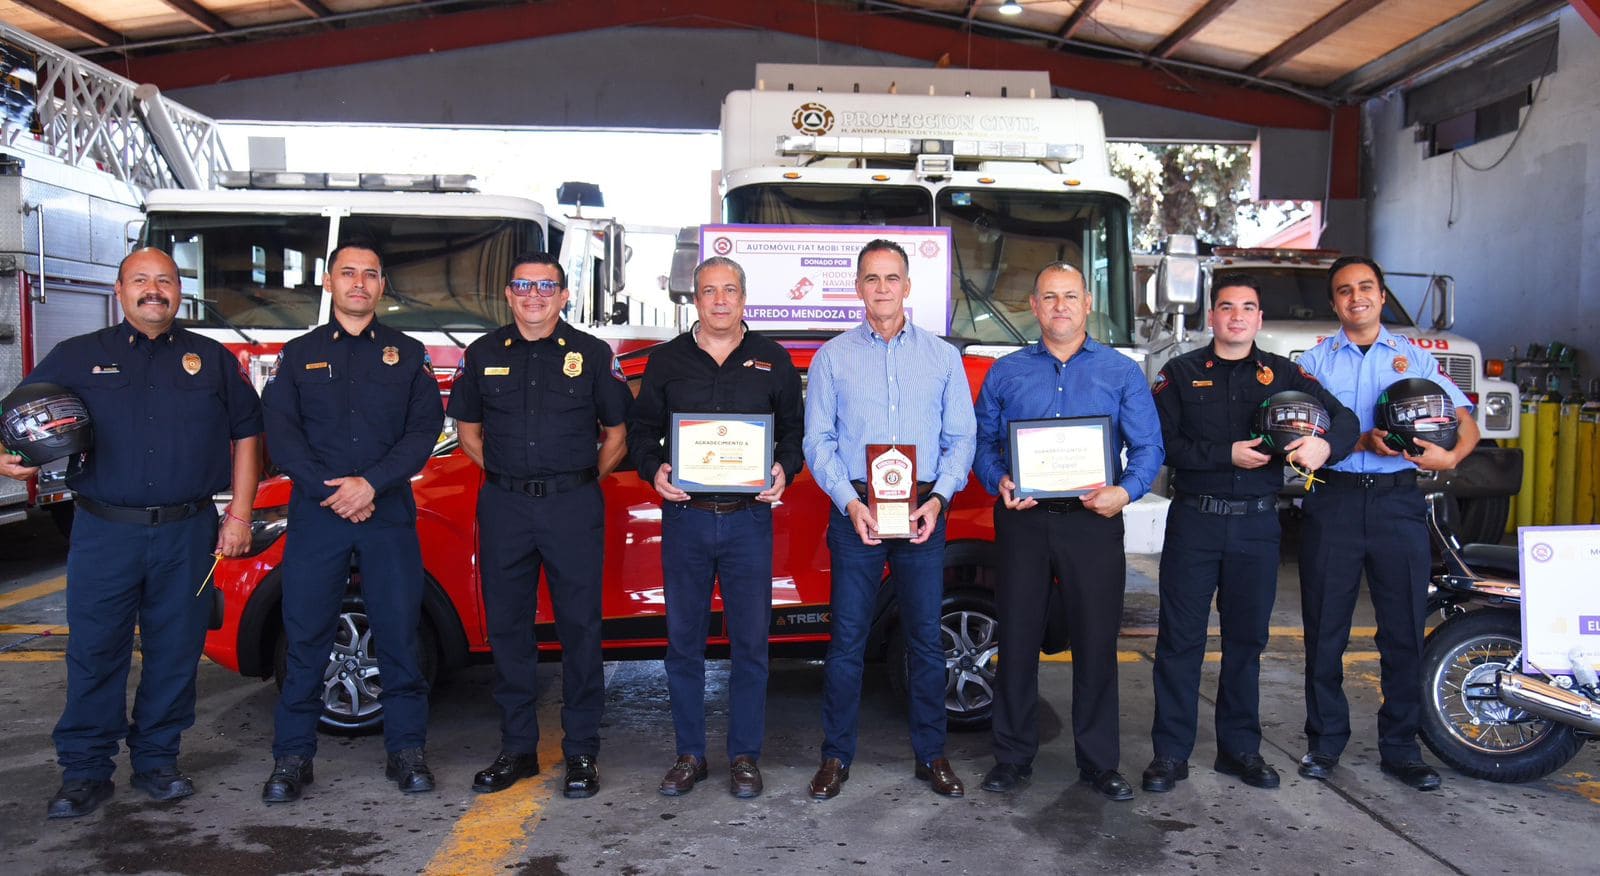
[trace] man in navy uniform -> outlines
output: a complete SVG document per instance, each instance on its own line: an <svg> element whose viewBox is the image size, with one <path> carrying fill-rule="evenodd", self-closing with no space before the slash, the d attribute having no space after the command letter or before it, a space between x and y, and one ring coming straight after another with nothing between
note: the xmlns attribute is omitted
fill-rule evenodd
<svg viewBox="0 0 1600 876"><path fill-rule="evenodd" d="M552 254L531 254L516 260L505 293L514 321L469 345L450 395L449 414L457 420L462 449L486 471L477 506L483 599L495 669L494 697L501 710L500 754L473 779L474 791L497 792L538 771L536 600L541 569L546 570L558 638L562 646L564 797L591 797L600 788L596 762L604 700L601 625L604 507L599 481L613 471L626 453L625 422L632 397L609 345L560 319L569 296L564 270Z"/></svg>
<svg viewBox="0 0 1600 876"><path fill-rule="evenodd" d="M1038 745L1038 666L1050 586L1060 586L1067 608L1073 667L1072 719L1075 755L1081 778L1110 800L1132 799L1132 788L1119 772L1119 719L1116 642L1120 629L1126 576L1122 508L1147 493L1163 461L1160 425L1143 372L1128 357L1088 336L1087 326L1094 304L1081 270L1068 262L1047 264L1036 277L1030 303L1041 330L1040 341L998 360L988 372L976 404L978 438L974 474L1000 500L995 507L996 545L1001 558L997 587L1000 650L994 706L993 741L996 763L983 780L984 791L1011 792L1029 779ZM1113 460L1105 482L1076 498L1019 497L1010 472L1009 424L1020 419L1108 416ZM1127 449L1127 468L1117 466L1118 450Z"/></svg>
<svg viewBox="0 0 1600 876"><path fill-rule="evenodd" d="M1278 392L1295 391L1314 396L1330 416L1326 435L1304 435L1282 448L1301 471L1312 471L1348 453L1360 431L1357 418L1317 381L1286 358L1259 349L1253 342L1262 325L1261 290L1253 276L1229 273L1214 279L1210 315L1213 343L1173 359L1161 371L1153 388L1174 488L1161 558L1159 629L1154 663L1155 715L1151 734L1154 757L1142 778L1143 790L1164 793L1186 778L1197 729L1198 696L1213 596L1220 620L1222 652L1215 711L1216 770L1258 788L1277 788L1280 776L1260 755L1259 670L1276 593L1280 546L1277 495L1283 484L1283 462L1250 433L1258 407Z"/></svg>
<svg viewBox="0 0 1600 876"><path fill-rule="evenodd" d="M270 457L293 481L283 564L283 616L288 666L275 716L274 767L261 792L264 803L296 801L312 779L324 680L353 556L361 572L361 593L381 673L387 777L406 793L432 791L435 781L425 761L428 685L419 668L416 637L425 587L410 478L420 471L434 448L444 420L439 389L422 344L379 322L374 314L385 287L381 257L371 245L349 242L330 253L324 284L332 299L333 320L285 344L263 395Z"/></svg>
<svg viewBox="0 0 1600 876"><path fill-rule="evenodd" d="M1440 788L1440 775L1422 760L1417 737L1423 698L1421 666L1431 554L1424 497L1417 485L1417 470L1441 471L1455 468L1475 448L1479 437L1470 402L1444 373L1432 355L1391 332L1381 322L1388 293L1381 267L1368 257L1348 256L1335 260L1328 272L1329 297L1342 329L1303 354L1300 364L1357 414L1363 431L1353 453L1321 475L1326 482L1302 502L1305 516L1299 560L1306 656L1307 750L1298 769L1304 778L1327 779L1350 737L1349 707L1343 691L1343 660L1364 569L1376 619L1382 702L1378 715L1380 768L1416 791ZM1452 450L1419 439L1420 456L1405 456L1385 445L1386 432L1374 427L1377 400L1390 385L1408 377L1423 377L1443 387L1456 410L1460 437Z"/></svg>
<svg viewBox="0 0 1600 876"><path fill-rule="evenodd" d="M713 584L721 594L731 656L727 750L730 762L730 791L738 798L758 797L764 787L758 765L763 740L772 585L772 506L802 468L803 410L800 378L785 348L744 325L745 279L743 268L731 259L713 255L695 269L695 304L699 319L691 329L652 351L629 423L628 444L641 479L652 484L662 499L662 561L669 640L666 662L678 757L658 788L666 796L682 795L707 776L705 725L705 652ZM705 414L773 414L771 486L758 493L687 492L672 484L672 414L687 412Z"/></svg>
<svg viewBox="0 0 1600 876"><path fill-rule="evenodd" d="M194 785L176 767L181 732L193 725L196 671L214 598L206 581L216 553L239 557L250 545L249 521L259 474L260 403L230 353L218 343L174 325L181 299L178 269L167 253L143 248L123 259L114 289L125 319L115 326L61 342L23 381L60 384L83 398L94 424L95 443L80 463L69 466L69 481L79 509L68 554L67 704L53 734L63 781L47 810L50 818L83 816L110 797L118 740L126 739L133 770L132 785L160 802L193 795ZM126 684L136 623L143 661L130 724L126 713ZM15 455L0 455L0 475L25 480L37 472ZM211 497L231 485L233 497L220 523Z"/></svg>

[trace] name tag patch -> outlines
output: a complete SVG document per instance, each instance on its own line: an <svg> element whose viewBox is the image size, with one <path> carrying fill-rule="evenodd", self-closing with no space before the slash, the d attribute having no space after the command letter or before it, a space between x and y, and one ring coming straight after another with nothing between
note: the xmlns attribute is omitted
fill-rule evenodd
<svg viewBox="0 0 1600 876"><path fill-rule="evenodd" d="M483 371L483 376L508 376L510 373L510 368L506 366L497 366L493 367L486 367Z"/></svg>
<svg viewBox="0 0 1600 876"><path fill-rule="evenodd" d="M1192 386L1198 388L1213 386L1213 380L1192 380Z"/></svg>
<svg viewBox="0 0 1600 876"><path fill-rule="evenodd" d="M314 362L308 363L304 366L305 370L311 371L309 370L325 369L329 368L329 363L325 361L321 362Z"/></svg>

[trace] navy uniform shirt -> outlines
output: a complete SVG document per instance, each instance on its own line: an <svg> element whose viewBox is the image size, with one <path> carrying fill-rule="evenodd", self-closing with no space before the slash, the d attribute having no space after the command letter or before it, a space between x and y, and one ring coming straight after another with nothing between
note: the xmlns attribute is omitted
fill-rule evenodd
<svg viewBox="0 0 1600 876"><path fill-rule="evenodd" d="M535 341L524 340L513 322L473 342L467 349L451 391L448 412L458 421L482 424L485 469L493 474L520 479L544 478L598 467L599 425L616 426L624 424L633 398L609 345L560 319L549 336Z"/></svg>
<svg viewBox="0 0 1600 876"><path fill-rule="evenodd" d="M694 328L651 350L627 432L630 456L641 478L651 483L661 465L671 459L670 416L676 412L774 414L773 461L782 467L787 483L792 484L804 464L802 446L804 418L800 379L787 350L773 340L746 329L739 343L720 365L697 344Z"/></svg>
<svg viewBox="0 0 1600 876"><path fill-rule="evenodd" d="M83 398L94 424L94 443L81 468L70 470L68 484L73 490L104 504L129 507L166 506L206 499L230 487L232 467L231 441L252 437L263 431L260 399L241 373L236 358L217 342L176 326L153 341L126 322L62 341L22 383L55 383L71 390Z"/></svg>
<svg viewBox="0 0 1600 876"><path fill-rule="evenodd" d="M1113 483L1124 488L1132 502L1148 492L1164 460L1160 424L1146 380L1138 365L1117 350L1087 337L1082 347L1063 364L1039 341L995 361L984 381L976 405L978 440L974 472L988 491L998 496L1000 479L1010 472L1009 423L1016 420L1108 415L1113 433L1113 466L1121 469L1119 449L1127 447L1127 469L1113 472Z"/></svg>
<svg viewBox="0 0 1600 876"><path fill-rule="evenodd" d="M1360 435L1356 416L1310 374L1287 358L1253 347L1245 358L1234 363L1218 358L1210 345L1172 359L1161 369L1153 390L1160 419L1167 463L1174 471L1174 489L1190 494L1240 498L1274 495L1283 487L1283 464L1269 464L1253 469L1236 468L1232 461L1232 443L1250 439L1256 410L1266 398L1283 391L1298 391L1314 396L1329 414L1330 429L1323 437L1330 446L1329 465L1347 456Z"/></svg>
<svg viewBox="0 0 1600 876"><path fill-rule="evenodd" d="M324 484L327 479L363 476L376 491L380 516L387 504L413 508L409 480L423 467L437 442L444 421L440 392L422 343L373 319L363 331L352 336L334 320L286 343L262 395L266 416L268 450L272 461L292 478L295 491L320 503L338 489ZM399 503L383 502L390 495L402 497Z"/></svg>

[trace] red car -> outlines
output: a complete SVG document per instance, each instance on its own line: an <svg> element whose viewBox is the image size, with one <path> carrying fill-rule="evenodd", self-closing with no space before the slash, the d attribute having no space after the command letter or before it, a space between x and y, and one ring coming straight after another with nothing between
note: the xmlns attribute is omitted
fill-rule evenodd
<svg viewBox="0 0 1600 876"><path fill-rule="evenodd" d="M483 473L450 439L442 442L413 484L427 585L419 641L423 669L430 682L452 669L490 659L476 555L476 497ZM994 536L991 497L973 480L953 498L948 522L943 630L948 671L947 708L952 727L980 727L990 719L998 644L994 605ZM604 479L607 543L604 564L603 629L607 659L659 659L666 649L666 628L659 545L661 533L659 495L630 468ZM284 669L280 572L291 482L282 476L263 480L256 499L250 555L221 561L214 580L225 598L224 624L208 636L205 652L213 661L245 675L282 680ZM829 501L805 470L774 509L773 609L770 642L773 656L820 656L829 637L830 570L825 538ZM323 727L334 730L367 731L381 725L378 666L372 652L357 574L352 576L325 678ZM885 587L868 654L887 661L896 690L904 692L904 651L890 588ZM803 375L827 334L775 335L788 349ZM538 612L540 645L549 659L559 656L548 595L542 582ZM965 354L964 362L974 398L993 359ZM621 361L635 392L650 350L624 354ZM727 638L714 617L709 653L726 654ZM713 598L712 611L720 614L720 598Z"/></svg>

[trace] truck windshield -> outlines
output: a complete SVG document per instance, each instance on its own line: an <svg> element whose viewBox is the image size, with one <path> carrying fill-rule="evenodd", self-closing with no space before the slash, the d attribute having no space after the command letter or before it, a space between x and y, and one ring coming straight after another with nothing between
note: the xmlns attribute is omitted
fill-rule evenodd
<svg viewBox="0 0 1600 876"><path fill-rule="evenodd" d="M170 253L179 267L186 324L233 326L248 328L308 328L318 322L323 264L329 237L329 217L310 215L151 212L146 227L146 244Z"/></svg>
<svg viewBox="0 0 1600 876"><path fill-rule="evenodd" d="M153 212L147 224L147 244L171 252L181 271L186 324L269 329L305 329L318 323L331 219L322 216L251 213L191 213ZM338 238L372 240L383 254L387 286L377 314L385 323L403 331L483 331L510 321L503 293L513 258L517 253L543 250L543 236L537 222L525 219L421 216L357 215L341 217Z"/></svg>
<svg viewBox="0 0 1600 876"><path fill-rule="evenodd" d="M1254 266L1239 268L1229 265L1217 265L1210 268L1210 280L1227 273L1243 273L1255 279L1261 286L1261 307L1265 321L1298 321L1337 322L1338 318L1332 308L1328 292L1326 268L1306 268ZM1414 323L1392 293L1386 297L1380 318L1384 325L1394 327L1411 327ZM1189 315L1190 328L1201 329L1205 322L1205 313Z"/></svg>
<svg viewBox="0 0 1600 876"><path fill-rule="evenodd" d="M727 194L725 203L726 221L731 223L768 225L931 226L933 222L932 198L927 190L910 186L863 186L847 184L763 184L734 189Z"/></svg>
<svg viewBox="0 0 1600 876"><path fill-rule="evenodd" d="M1121 199L1105 195L1007 190L947 188L939 192L936 204L939 224L952 228L953 301L951 334L993 343L1023 343L1038 339L1040 331L1029 304L1034 277L1046 263L1065 262L1081 269L1093 298L1088 333L1102 343L1127 345L1132 342L1127 207Z"/></svg>

